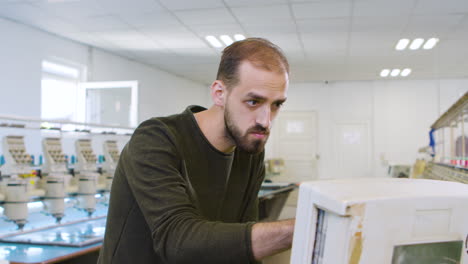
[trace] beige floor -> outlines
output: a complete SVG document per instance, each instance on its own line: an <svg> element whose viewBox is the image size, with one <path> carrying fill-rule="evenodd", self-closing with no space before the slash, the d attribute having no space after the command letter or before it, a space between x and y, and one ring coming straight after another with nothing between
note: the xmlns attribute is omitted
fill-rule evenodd
<svg viewBox="0 0 468 264"><path fill-rule="evenodd" d="M298 192L299 191L295 190L290 195L279 217L279 219L285 219L294 218L296 213L297 201L297 196ZM290 263L290 259L291 249L286 251L278 254L264 259L262 264L288 264Z"/></svg>

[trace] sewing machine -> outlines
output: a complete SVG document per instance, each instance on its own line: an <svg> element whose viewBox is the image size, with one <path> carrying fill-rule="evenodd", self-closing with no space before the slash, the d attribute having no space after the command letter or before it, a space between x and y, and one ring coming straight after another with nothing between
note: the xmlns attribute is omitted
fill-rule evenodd
<svg viewBox="0 0 468 264"><path fill-rule="evenodd" d="M79 208L87 212L90 217L95 210L96 204L96 195L98 188L98 180L100 175L97 172L97 158L92 148L90 139L78 139L75 143L76 152L77 158L77 162L75 168L75 174L77 178L78 184L78 190L77 194L78 204L78 208Z"/></svg>
<svg viewBox="0 0 468 264"><path fill-rule="evenodd" d="M109 193L111 189L112 182L114 175L120 156L120 151L117 144L117 141L113 140L106 140L103 144L104 161L102 165L103 171L99 181L100 186L102 186L103 195L106 196L105 200L107 203Z"/></svg>
<svg viewBox="0 0 468 264"><path fill-rule="evenodd" d="M38 177L33 173L31 156L27 153L24 142L23 136L5 136L2 143L5 162L1 169L2 175L2 180L0 184L0 201L3 201L4 215L8 221L11 221L17 225L18 229L23 229L28 217L28 204L32 198L45 196L45 191L38 188Z"/></svg>

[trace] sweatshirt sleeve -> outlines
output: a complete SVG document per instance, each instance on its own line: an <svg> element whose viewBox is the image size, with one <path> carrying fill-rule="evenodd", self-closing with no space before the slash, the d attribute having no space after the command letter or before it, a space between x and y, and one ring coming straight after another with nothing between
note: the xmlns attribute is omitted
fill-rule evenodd
<svg viewBox="0 0 468 264"><path fill-rule="evenodd" d="M142 124L135 132L127 147L124 157L124 168L130 188L145 219L151 231L154 251L168 263L207 263L253 263L250 241L250 235L252 223L226 223L209 221L203 218L197 209L196 202L192 196L190 183L182 171L182 160L174 143L175 141L168 129L162 122L153 119Z"/></svg>
<svg viewBox="0 0 468 264"><path fill-rule="evenodd" d="M248 230L248 238L249 240L247 244L249 248L249 253L250 263L258 264L263 262L256 261L253 255L252 245L251 238L251 230L254 222L257 222L259 219L259 202L258 195L265 176L264 155L264 151L259 156L258 166L254 173L253 188L249 198L249 203L248 201L247 207L244 213L242 218L242 222L248 222L253 223Z"/></svg>

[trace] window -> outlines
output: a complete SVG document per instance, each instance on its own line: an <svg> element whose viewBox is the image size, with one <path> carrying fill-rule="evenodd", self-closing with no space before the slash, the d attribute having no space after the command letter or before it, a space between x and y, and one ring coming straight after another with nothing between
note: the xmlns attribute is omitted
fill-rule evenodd
<svg viewBox="0 0 468 264"><path fill-rule="evenodd" d="M45 60L42 63L41 101L41 119L72 121L77 121L78 116L77 114L78 104L77 106L78 86L84 71L84 67L72 66Z"/></svg>
<svg viewBox="0 0 468 264"><path fill-rule="evenodd" d="M42 63L41 108L41 118L52 121L66 121L98 124L110 126L136 127L138 115L137 109L138 95L138 81L85 82L84 79L85 67L70 63L63 63L59 60L49 61L45 59Z"/></svg>
<svg viewBox="0 0 468 264"><path fill-rule="evenodd" d="M138 114L137 108L138 96L138 81L117 81L115 82L96 82L80 83L79 108L79 115L78 120L82 122L107 125L115 126L136 127Z"/></svg>

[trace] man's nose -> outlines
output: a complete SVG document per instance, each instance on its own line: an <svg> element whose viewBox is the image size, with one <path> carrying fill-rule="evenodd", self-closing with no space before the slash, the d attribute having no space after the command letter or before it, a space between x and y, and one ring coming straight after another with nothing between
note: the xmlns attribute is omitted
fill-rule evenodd
<svg viewBox="0 0 468 264"><path fill-rule="evenodd" d="M260 109L258 110L260 110L257 116L257 118L256 123L262 126L267 129L270 129L271 123L271 109L268 107L264 107Z"/></svg>

